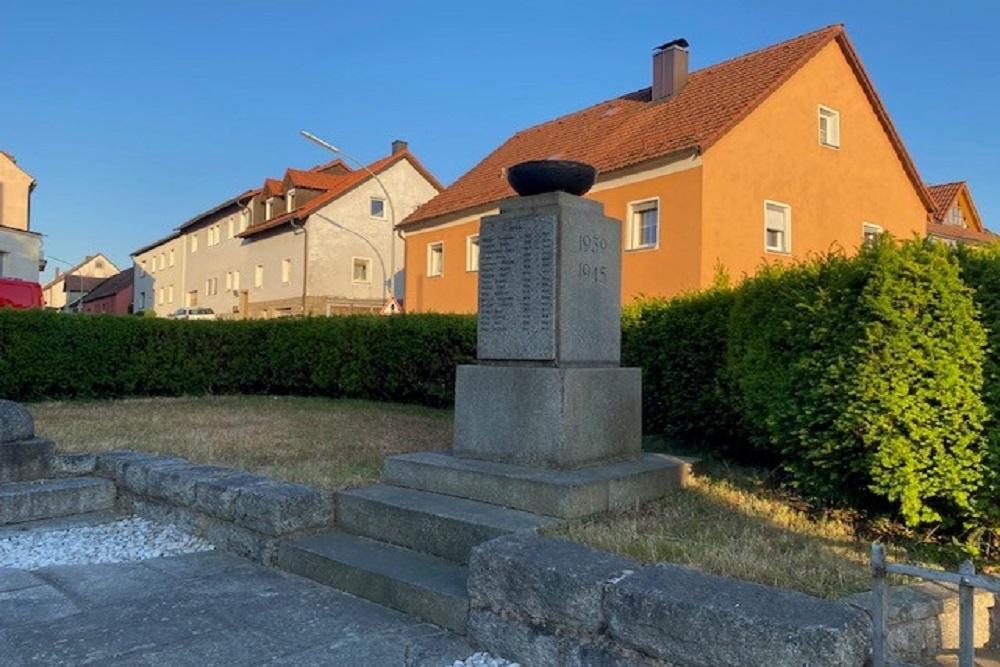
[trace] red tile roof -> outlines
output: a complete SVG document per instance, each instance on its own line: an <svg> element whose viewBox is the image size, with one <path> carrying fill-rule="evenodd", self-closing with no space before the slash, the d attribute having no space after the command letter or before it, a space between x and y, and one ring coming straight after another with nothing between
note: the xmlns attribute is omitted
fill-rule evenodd
<svg viewBox="0 0 1000 667"><path fill-rule="evenodd" d="M596 166L600 175L686 150L705 151L741 121L831 41L837 41L862 84L911 179L929 211L932 205L916 170L845 33L843 25L834 25L689 74L688 83L676 96L651 105L651 88L645 88L517 133L439 195L424 204L402 222L402 227L452 214L461 214L515 195L505 179L505 168L527 160L553 158L579 160Z"/></svg>
<svg viewBox="0 0 1000 667"><path fill-rule="evenodd" d="M991 244L1000 240L1000 236L988 230L980 231L955 225L949 225L930 221L927 225L928 236L951 239L959 241L964 241L983 244Z"/></svg>
<svg viewBox="0 0 1000 667"><path fill-rule="evenodd" d="M268 178L266 178L262 190L262 194L265 199L276 196L282 195L283 191L283 182L279 180Z"/></svg>
<svg viewBox="0 0 1000 667"><path fill-rule="evenodd" d="M400 160L406 159L439 191L443 188L435 177L406 149L371 163L366 169L355 170L342 175L314 174L316 176L323 176L329 186L326 192L314 198L291 212L253 225L237 236L245 238L294 221L305 220L308 216L339 197L345 194L371 177L369 171L377 175Z"/></svg>
<svg viewBox="0 0 1000 667"><path fill-rule="evenodd" d="M284 182L294 187L301 187L309 189L323 190L336 187L339 181L344 176L319 173L315 171L306 171L291 169L287 169Z"/></svg>
<svg viewBox="0 0 1000 667"><path fill-rule="evenodd" d="M935 207L934 214L934 220L940 222L944 220L944 217L948 210L954 203L958 195L965 183L961 181L958 182L934 185L928 185L927 188Z"/></svg>

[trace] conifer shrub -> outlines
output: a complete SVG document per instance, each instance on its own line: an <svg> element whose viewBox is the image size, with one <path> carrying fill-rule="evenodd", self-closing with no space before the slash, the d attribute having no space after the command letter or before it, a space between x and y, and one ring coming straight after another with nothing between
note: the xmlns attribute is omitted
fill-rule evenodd
<svg viewBox="0 0 1000 667"><path fill-rule="evenodd" d="M970 290L960 279L957 261L947 248L925 241L898 242L885 238L863 249L855 259L834 255L785 269L768 268L737 291L731 319L728 369L738 390L737 407L747 421L754 444L779 456L792 484L812 498L867 509L894 508L907 525L940 524L954 527L976 519L976 495L983 482L985 408L980 395L985 337Z"/></svg>

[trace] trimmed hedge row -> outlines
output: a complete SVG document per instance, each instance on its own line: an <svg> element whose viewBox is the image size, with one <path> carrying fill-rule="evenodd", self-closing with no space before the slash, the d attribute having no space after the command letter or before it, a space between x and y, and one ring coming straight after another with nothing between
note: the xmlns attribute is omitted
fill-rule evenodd
<svg viewBox="0 0 1000 667"><path fill-rule="evenodd" d="M220 393L321 395L446 406L453 402L455 365L475 360L475 318L467 316L409 315L402 317L363 316L270 320L195 322L151 318L61 314L52 312L4 310L0 310L0 397L23 401L56 398L107 398L138 395L171 395Z"/></svg>
<svg viewBox="0 0 1000 667"><path fill-rule="evenodd" d="M769 267L731 291L717 289L667 302L649 302L635 307L643 322L625 338L644 362L646 429L696 442L704 449L781 465L789 483L814 500L877 511L896 510L907 525L943 525L955 528L978 523L992 500L987 492L989 451L983 434L987 413L983 400L984 332L970 288L962 281L954 251L926 241L897 242L884 238L851 258L834 254L786 268Z"/></svg>

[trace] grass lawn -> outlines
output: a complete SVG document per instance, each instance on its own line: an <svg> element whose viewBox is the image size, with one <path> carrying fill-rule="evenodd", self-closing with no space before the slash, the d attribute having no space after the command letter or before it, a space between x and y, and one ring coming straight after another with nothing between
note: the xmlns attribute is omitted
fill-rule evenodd
<svg viewBox="0 0 1000 667"><path fill-rule="evenodd" d="M93 402L48 402L29 405L39 435L54 440L60 453L131 449L179 456L195 462L218 464L336 490L377 482L383 456L407 452L450 448L452 433L452 411L408 406L315 398L240 396L135 399ZM717 464L703 464L689 489L673 492L662 500L616 513L568 522L548 532L648 563L665 561L692 566L705 571L832 598L869 588L868 540L857 538L852 520L810 513L798 500L769 487L766 472ZM890 556L897 560L907 557L898 547Z"/></svg>

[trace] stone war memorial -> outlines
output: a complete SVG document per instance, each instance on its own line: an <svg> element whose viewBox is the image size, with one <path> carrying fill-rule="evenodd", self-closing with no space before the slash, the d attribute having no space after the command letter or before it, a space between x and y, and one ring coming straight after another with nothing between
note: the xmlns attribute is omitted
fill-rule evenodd
<svg viewBox="0 0 1000 667"><path fill-rule="evenodd" d="M458 366L456 380L455 431L452 452L410 454L390 459L386 468L394 475L410 463L424 465L423 475L435 469L437 491L463 494L479 500L559 518L579 517L659 497L681 482L685 466L676 459L641 452L641 369L620 367L621 317L621 223L604 215L602 205L579 197L593 183L593 168L577 163L539 160L510 168L512 186L532 194L505 200L498 215L483 218L480 229L478 364ZM585 187L571 180L590 170Z"/></svg>

